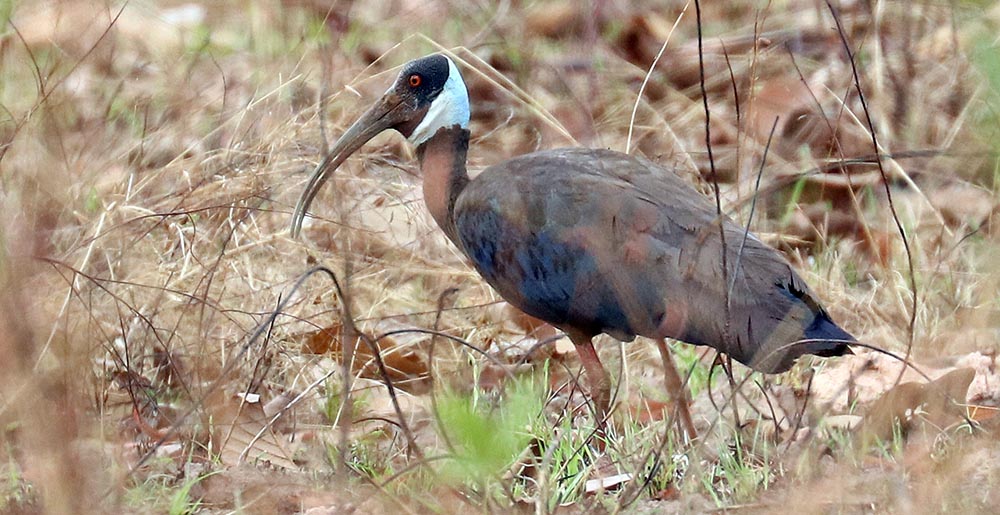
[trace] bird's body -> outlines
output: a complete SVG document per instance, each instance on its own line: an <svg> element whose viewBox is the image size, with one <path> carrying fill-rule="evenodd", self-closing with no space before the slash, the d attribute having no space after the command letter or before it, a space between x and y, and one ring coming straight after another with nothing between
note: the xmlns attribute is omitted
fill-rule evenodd
<svg viewBox="0 0 1000 515"><path fill-rule="evenodd" d="M728 219L723 217L727 273L723 274L722 241L714 205L674 173L647 160L608 150L570 148L542 151L517 157L485 170L457 196L452 217L461 246L479 272L505 299L529 314L563 328L569 326L592 336L605 332L621 340L631 340L637 335L653 338L666 337L697 345L709 345L758 370L771 373L785 371L800 354L841 355L846 344L826 342L851 338L832 321L782 255ZM809 339L822 340L789 347L793 342Z"/></svg>
<svg viewBox="0 0 1000 515"><path fill-rule="evenodd" d="M469 111L466 88L453 61L439 54L408 62L393 87L345 133L317 169L296 208L292 233L297 232L308 206L329 173L351 153L382 130L396 128L418 148L426 207L449 238L463 251L481 275L512 305L565 331L576 346L588 375L599 414L608 414L610 380L591 344L594 336L603 333L628 341L639 335L658 340L673 396L683 390L663 338L710 346L761 372L784 372L802 354L833 356L847 354L853 337L836 325L782 255L724 216L717 215L715 205L671 171L642 158L606 150L574 148L542 151L519 156L489 168L471 180L466 171ZM685 406L680 409L687 433L694 437L694 428Z"/></svg>

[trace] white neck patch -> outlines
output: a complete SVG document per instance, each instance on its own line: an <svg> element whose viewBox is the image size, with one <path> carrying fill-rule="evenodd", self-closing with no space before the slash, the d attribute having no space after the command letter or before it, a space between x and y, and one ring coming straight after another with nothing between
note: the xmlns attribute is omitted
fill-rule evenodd
<svg viewBox="0 0 1000 515"><path fill-rule="evenodd" d="M469 100L466 86L457 68L450 58L446 57L449 67L449 75L441 93L435 98L421 122L414 130L408 139L413 145L418 146L426 141L440 129L457 125L464 129L468 128L470 116Z"/></svg>

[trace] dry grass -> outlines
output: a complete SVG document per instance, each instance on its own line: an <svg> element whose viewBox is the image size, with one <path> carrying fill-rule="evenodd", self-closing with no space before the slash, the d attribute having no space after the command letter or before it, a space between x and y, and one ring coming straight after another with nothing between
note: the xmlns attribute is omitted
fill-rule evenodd
<svg viewBox="0 0 1000 515"><path fill-rule="evenodd" d="M684 6L664 7L658 2L597 2L591 12L563 2L485 4L396 2L391 6L318 0L217 3L0 0L0 70L0 384L3 453L0 509L12 512L338 512L651 511L676 510L936 512L955 509L987 512L1000 501L995 419L976 411L982 430L973 430L952 407L928 413L906 433L882 434L875 449L857 444L843 417L858 415L872 428L879 411L872 404L901 379L898 361L862 349L855 358L804 364L778 378L734 372L738 395L699 348L675 347L692 374L696 413L707 440L691 447L677 443L659 408L663 393L651 344L601 344L608 369L621 368L619 418L603 459L588 438L593 427L577 385L575 356L554 345L526 354L547 329L530 334L439 233L422 206L412 151L397 136L381 136L342 168L317 200L301 241L289 240L287 229L293 204L322 151L385 86L400 63L443 46L462 59L473 105L472 171L531 150L574 144L640 151L710 191L693 5L670 34ZM736 1L706 5L703 26L713 157L724 203L744 223L756 198L752 227L789 254L841 324L871 346L909 357L932 378L971 367L971 386L952 391L961 402L996 407L999 400L995 359L1000 343L997 147L1000 65L994 40L1000 8L978 3L875 3L873 11L849 1L840 12L884 158L885 192L863 107L830 13L821 1L771 5ZM437 328L453 340L408 331L380 340L380 354L398 391L393 405L368 347L342 346L345 308L364 333ZM636 475L613 493L583 494L584 481L620 472ZM318 263L329 267L349 293L340 297L323 273L296 281ZM774 118L778 124L756 196L757 171ZM350 403L343 398L343 356L353 357ZM910 246L909 260L889 207L890 195ZM655 69L649 70L669 33L670 41ZM535 379L510 387L511 374ZM484 430L499 439L484 448Z"/></svg>

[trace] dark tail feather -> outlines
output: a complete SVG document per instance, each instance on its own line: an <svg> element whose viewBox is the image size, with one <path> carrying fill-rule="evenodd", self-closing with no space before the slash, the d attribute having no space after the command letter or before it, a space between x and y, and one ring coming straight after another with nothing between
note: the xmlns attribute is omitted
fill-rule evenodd
<svg viewBox="0 0 1000 515"><path fill-rule="evenodd" d="M805 344L805 353L811 354L823 357L829 357L853 354L847 342L857 341L854 337L834 323L825 312L820 312L814 319L813 323L807 328L804 335L807 340L816 340Z"/></svg>

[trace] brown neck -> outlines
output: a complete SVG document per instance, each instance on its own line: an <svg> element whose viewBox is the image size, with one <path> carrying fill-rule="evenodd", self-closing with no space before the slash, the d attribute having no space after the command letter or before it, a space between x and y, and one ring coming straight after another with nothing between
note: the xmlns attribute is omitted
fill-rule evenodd
<svg viewBox="0 0 1000 515"><path fill-rule="evenodd" d="M469 131L456 125L449 128L441 128L429 139L417 148L417 154L420 161L423 180L423 191L425 202L432 216L449 238L460 247L454 223L454 211L456 199L470 181L466 169L466 159L470 135Z"/></svg>

